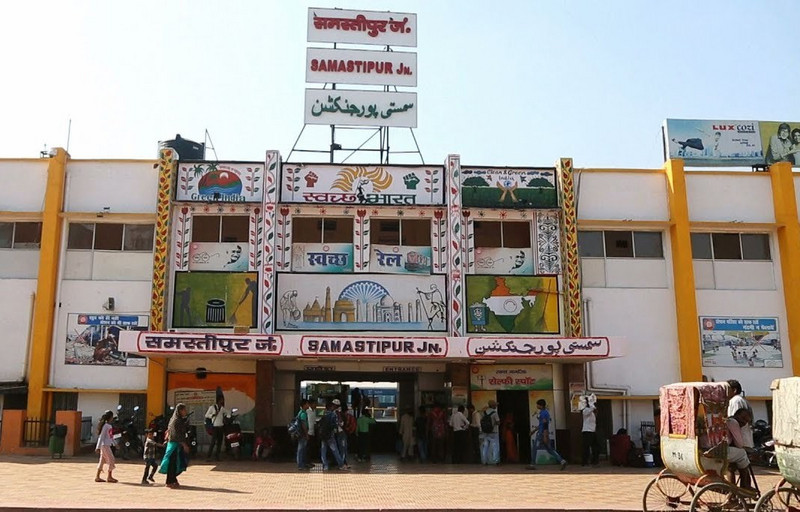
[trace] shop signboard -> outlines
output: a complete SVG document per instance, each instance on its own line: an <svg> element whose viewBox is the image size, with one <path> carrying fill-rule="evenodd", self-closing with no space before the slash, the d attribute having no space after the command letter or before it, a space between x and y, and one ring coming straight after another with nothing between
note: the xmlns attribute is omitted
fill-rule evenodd
<svg viewBox="0 0 800 512"><path fill-rule="evenodd" d="M306 82L315 83L326 83L417 87L417 53L403 52L392 52L319 48L308 48L306 60Z"/></svg>
<svg viewBox="0 0 800 512"><path fill-rule="evenodd" d="M553 209L559 207L556 185L555 168L500 168L478 167L463 167L461 175L463 207L494 208L530 208Z"/></svg>
<svg viewBox="0 0 800 512"><path fill-rule="evenodd" d="M179 271L174 274L174 284L172 328L183 328L205 327L210 328L230 328L242 325L257 328L259 301L258 272L207 272L203 271L185 272Z"/></svg>
<svg viewBox="0 0 800 512"><path fill-rule="evenodd" d="M189 249L189 265L188 269L191 271L209 271L240 272L248 270L248 260L247 255L249 251L249 243L245 242L228 242L224 243L206 242L191 242Z"/></svg>
<svg viewBox="0 0 800 512"><path fill-rule="evenodd" d="M308 42L346 43L372 45L416 47L417 43L417 21L416 14L322 8L312 8L308 12L308 27L307 38Z"/></svg>
<svg viewBox="0 0 800 512"><path fill-rule="evenodd" d="M488 357L493 359L507 357L519 358L524 357L538 357L553 358L578 357L583 358L590 357L595 358L608 356L610 350L608 338L603 337L591 338L562 338L558 337L536 338L527 337L522 338L470 337L467 343L467 352L470 357Z"/></svg>
<svg viewBox="0 0 800 512"><path fill-rule="evenodd" d="M445 358L448 353L448 342L446 337L392 337L370 336L353 336L305 335L301 338L300 347L302 356L327 357L337 357L346 356L390 358Z"/></svg>
<svg viewBox="0 0 800 512"><path fill-rule="evenodd" d="M398 127L413 128L417 127L417 94L410 92L392 92L338 89L334 90L320 89L306 89L305 94L304 120L306 124Z"/></svg>
<svg viewBox="0 0 800 512"><path fill-rule="evenodd" d="M475 390L553 390L553 384L552 365L472 365L470 371L470 389Z"/></svg>
<svg viewBox="0 0 800 512"><path fill-rule="evenodd" d="M71 313L67 315L65 354L64 364L73 365L146 367L146 361L144 357L119 350L119 345L122 331L146 331L149 326L149 315L123 315L109 314Z"/></svg>
<svg viewBox="0 0 800 512"><path fill-rule="evenodd" d="M152 332L147 332L138 334L137 347L139 352L148 353L159 353L200 355L209 354L232 355L269 355L276 356L281 354L283 350L283 340L280 336L272 335L251 335L229 334L194 333Z"/></svg>
<svg viewBox="0 0 800 512"><path fill-rule="evenodd" d="M533 252L531 248L494 248L480 247L475 249L475 265L476 273L482 274L501 275L532 275L534 272L533 259Z"/></svg>
<svg viewBox="0 0 800 512"><path fill-rule="evenodd" d="M299 274L277 273L277 319L276 329L282 331L304 330L309 331L418 331L439 332L446 331L445 276L435 275L338 274Z"/></svg>
<svg viewBox="0 0 800 512"><path fill-rule="evenodd" d="M710 317L703 316L699 318L701 333L703 367L771 368L783 368L783 359L781 341L778 325L778 317Z"/></svg>
<svg viewBox="0 0 800 512"><path fill-rule="evenodd" d="M416 205L441 205L444 201L444 180L442 167L363 165L285 164L282 169L281 186L281 201L285 203L305 203L347 205L357 207L390 206L399 208Z"/></svg>
<svg viewBox="0 0 800 512"><path fill-rule="evenodd" d="M263 187L264 164L255 162L181 162L178 166L175 188L176 192L176 201L218 203L261 203L263 199Z"/></svg>
<svg viewBox="0 0 800 512"><path fill-rule="evenodd" d="M372 245L371 250L372 254L370 262L370 270L383 273L418 274L431 274L432 250L430 246L403 246L381 245Z"/></svg>
<svg viewBox="0 0 800 512"><path fill-rule="evenodd" d="M556 334L560 333L558 284L557 277L472 275L466 275L466 284L467 332L472 333Z"/></svg>
<svg viewBox="0 0 800 512"><path fill-rule="evenodd" d="M354 265L353 254L353 244L341 243L292 243L292 271L297 272L336 273L352 273Z"/></svg>
<svg viewBox="0 0 800 512"><path fill-rule="evenodd" d="M779 162L788 162L795 166L800 166L800 122L757 121L751 120L707 120L667 119L664 124L664 140L665 154L667 158L683 159L686 164L692 166L736 166L769 165Z"/></svg>

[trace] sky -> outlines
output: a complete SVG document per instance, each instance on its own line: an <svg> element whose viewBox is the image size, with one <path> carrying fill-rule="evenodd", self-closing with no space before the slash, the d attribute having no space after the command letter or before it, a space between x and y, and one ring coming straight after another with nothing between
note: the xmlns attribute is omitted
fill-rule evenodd
<svg viewBox="0 0 800 512"><path fill-rule="evenodd" d="M459 154L463 166L551 166L561 157L573 157L576 167L655 168L663 164L661 128L664 118L800 121L800 104L795 86L800 82L800 54L795 50L800 4L793 0L640 1L636 0L510 1L249 0L203 1L28 1L5 4L0 19L0 118L0 158L36 158L44 148L67 146L73 159L155 158L159 141L181 136L203 142L207 130L219 160L263 161L266 150L279 150L284 159L295 149L326 149L330 141L330 127L303 125L304 89L321 87L305 82L305 48L331 46L305 41L309 7L323 7L417 13L418 37L418 53L418 87L398 89L418 94L418 127L412 132L422 154L391 154L390 162L441 164L449 154ZM391 151L416 151L410 129L390 130ZM344 147L356 146L373 132L345 132ZM317 161L328 156L293 152L291 162ZM375 163L376 153L351 156L350 163Z"/></svg>

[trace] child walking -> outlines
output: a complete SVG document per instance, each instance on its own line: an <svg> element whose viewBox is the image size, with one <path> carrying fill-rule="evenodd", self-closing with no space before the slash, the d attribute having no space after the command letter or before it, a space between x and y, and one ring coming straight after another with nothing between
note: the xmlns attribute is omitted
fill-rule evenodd
<svg viewBox="0 0 800 512"><path fill-rule="evenodd" d="M142 485L150 485L154 480L154 475L158 467L156 460L156 454L157 448L163 447L164 445L156 442L154 438L154 431L151 429L145 429L146 437L147 435L144 447L143 456L145 463L145 467L142 480Z"/></svg>
<svg viewBox="0 0 800 512"><path fill-rule="evenodd" d="M116 483L119 481L114 479L112 474L115 467L115 458L111 448L114 442L111 422L113 418L113 411L107 410L102 416L98 426L98 439L95 452L100 454L96 475L95 482L103 482ZM108 476L107 480L103 480L100 476L103 470L104 464L107 464Z"/></svg>

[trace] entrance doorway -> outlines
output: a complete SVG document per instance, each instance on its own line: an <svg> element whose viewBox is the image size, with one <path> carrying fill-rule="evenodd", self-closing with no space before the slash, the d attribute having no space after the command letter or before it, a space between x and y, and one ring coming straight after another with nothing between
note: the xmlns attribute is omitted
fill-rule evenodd
<svg viewBox="0 0 800 512"><path fill-rule="evenodd" d="M530 463L530 425L529 394L527 390L497 390L498 412L501 421L500 430L500 453L502 462L521 463Z"/></svg>

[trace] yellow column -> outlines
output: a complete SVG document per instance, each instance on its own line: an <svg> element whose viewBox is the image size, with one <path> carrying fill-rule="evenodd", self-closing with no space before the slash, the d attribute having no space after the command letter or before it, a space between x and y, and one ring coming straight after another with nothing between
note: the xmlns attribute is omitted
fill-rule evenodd
<svg viewBox="0 0 800 512"><path fill-rule="evenodd" d="M775 217L777 228L777 239L780 256L782 280L788 330L782 343L788 342L791 351L793 374L797 376L800 371L800 286L800 225L798 221L798 212L791 163L783 162L772 165L769 170L771 179Z"/></svg>
<svg viewBox="0 0 800 512"><path fill-rule="evenodd" d="M665 165L671 222L670 227L670 238L672 257L677 329L681 376L681 381L698 381L702 380L701 353L696 295L691 244L688 204L683 160L668 160Z"/></svg>
<svg viewBox="0 0 800 512"><path fill-rule="evenodd" d="M27 416L45 418L48 414L48 398L43 391L49 382L49 378L57 286L61 236L63 222L60 215L63 207L66 166L69 155L62 148L55 148L56 154L49 160L42 225L39 267L34 315L34 321L28 378L28 391Z"/></svg>

